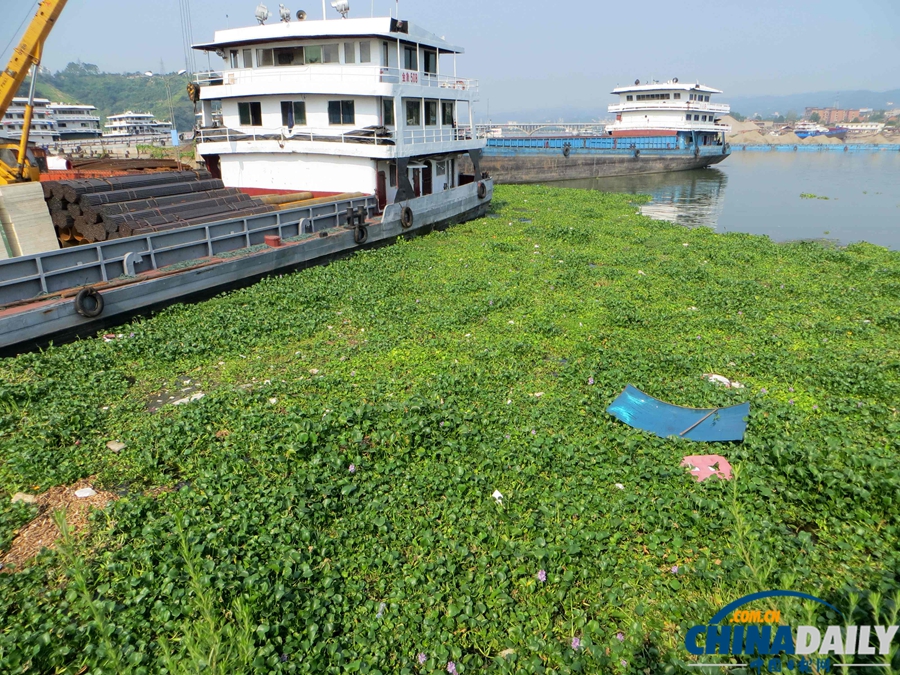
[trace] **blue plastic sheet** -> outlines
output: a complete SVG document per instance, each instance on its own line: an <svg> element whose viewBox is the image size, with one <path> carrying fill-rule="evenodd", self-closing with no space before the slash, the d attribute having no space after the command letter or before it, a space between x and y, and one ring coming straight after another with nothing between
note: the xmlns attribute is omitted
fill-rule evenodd
<svg viewBox="0 0 900 675"><path fill-rule="evenodd" d="M658 400L629 384L619 397L607 408L607 412L630 426L647 431L664 438L675 436L694 441L712 442L743 441L750 409L749 403L718 409L700 409L677 406Z"/></svg>

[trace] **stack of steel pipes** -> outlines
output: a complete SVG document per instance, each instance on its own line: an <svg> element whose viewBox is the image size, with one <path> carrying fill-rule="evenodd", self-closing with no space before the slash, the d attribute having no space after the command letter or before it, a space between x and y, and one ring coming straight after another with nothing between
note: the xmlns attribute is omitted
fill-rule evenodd
<svg viewBox="0 0 900 675"><path fill-rule="evenodd" d="M206 171L183 171L42 183L44 195L62 247L91 243L219 220L274 211L277 207L256 201L236 188L225 188L221 180L213 179Z"/></svg>

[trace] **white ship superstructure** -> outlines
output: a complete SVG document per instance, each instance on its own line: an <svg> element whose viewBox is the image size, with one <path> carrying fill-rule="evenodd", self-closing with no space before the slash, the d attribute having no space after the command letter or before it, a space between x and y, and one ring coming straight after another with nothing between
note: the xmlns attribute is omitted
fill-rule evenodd
<svg viewBox="0 0 900 675"><path fill-rule="evenodd" d="M148 136L169 137L173 127L171 123L157 121L152 114L129 111L121 114L108 116L104 137L118 138L123 137L144 137Z"/></svg>
<svg viewBox="0 0 900 675"><path fill-rule="evenodd" d="M713 140L722 139L731 128L719 122L720 116L730 113L730 105L711 102L711 98L724 92L701 84L680 83L676 78L664 83L657 82L641 84L638 80L634 85L615 88L611 93L620 97L620 103L609 106L608 111L616 116L616 121L607 127L607 131L624 133L655 131L677 132L679 136L692 134L699 137L701 144L709 144Z"/></svg>
<svg viewBox="0 0 900 675"><path fill-rule="evenodd" d="M58 136L60 141L76 141L97 138L102 135L101 122L95 106L87 105L56 103L51 103L48 107L56 126Z"/></svg>
<svg viewBox="0 0 900 675"><path fill-rule="evenodd" d="M33 114L29 132L29 142L37 146L46 146L52 144L57 138L56 128L52 113L49 108L50 100L42 98L35 98ZM21 139L28 99L24 97L15 97L7 110L0 124L0 138L7 140L17 141Z"/></svg>
<svg viewBox="0 0 900 675"><path fill-rule="evenodd" d="M377 195L381 207L388 203L452 189L459 184L457 160L462 153L472 152L478 160L484 143L472 134L472 106L478 93L477 81L457 76L456 59L464 50L410 23L386 17L295 21L217 31L214 41L194 48L216 53L226 61L224 70L199 77L202 112L199 152L229 186L331 193L358 192ZM221 102L222 123L213 123L214 102Z"/></svg>

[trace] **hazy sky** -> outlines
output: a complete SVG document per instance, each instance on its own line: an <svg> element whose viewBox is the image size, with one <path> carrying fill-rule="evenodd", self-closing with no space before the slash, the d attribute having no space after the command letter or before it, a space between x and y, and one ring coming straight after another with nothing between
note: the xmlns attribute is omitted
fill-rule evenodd
<svg viewBox="0 0 900 675"><path fill-rule="evenodd" d="M569 105L605 107L613 86L650 78L698 80L734 96L859 89L885 90L900 87L900 0L648 0L557 3L535 0L402 0L400 15L466 48L459 74L481 79L481 110L504 112ZM55 71L78 59L110 72L159 70L161 58L169 71L184 67L178 0L70 0L47 45L43 64ZM191 0L195 42L210 40L215 29L254 24L255 0ZM10 39L24 17L34 15L33 0L0 0L0 48ZM288 0L289 10L305 9L313 19L322 18L321 0ZM371 16L372 0L351 0L351 17ZM396 5L392 0L374 0L376 15L388 15ZM328 1L327 18L341 20ZM269 8L277 14L278 2L268 1Z"/></svg>

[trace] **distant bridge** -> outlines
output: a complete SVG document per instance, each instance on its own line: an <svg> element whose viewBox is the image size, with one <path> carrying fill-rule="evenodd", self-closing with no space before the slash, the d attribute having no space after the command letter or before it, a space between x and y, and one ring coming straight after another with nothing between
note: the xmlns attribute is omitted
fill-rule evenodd
<svg viewBox="0 0 900 675"><path fill-rule="evenodd" d="M553 123L480 124L475 126L478 137L494 135L521 135L532 136L542 134L556 134L579 135L585 134L592 135L599 135L603 134L608 123L574 123L559 122Z"/></svg>

